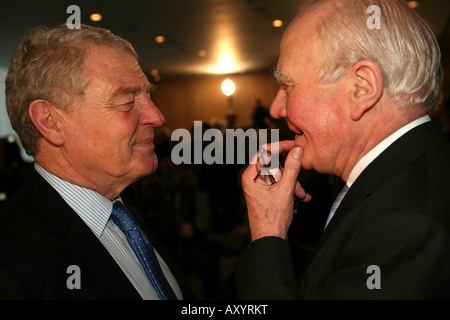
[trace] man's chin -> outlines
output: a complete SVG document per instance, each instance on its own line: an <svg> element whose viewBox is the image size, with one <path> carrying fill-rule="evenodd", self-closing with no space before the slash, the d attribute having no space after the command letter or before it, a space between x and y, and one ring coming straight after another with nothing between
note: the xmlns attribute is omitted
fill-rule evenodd
<svg viewBox="0 0 450 320"><path fill-rule="evenodd" d="M158 166L158 160L155 153L142 167L142 171L144 172L144 175L149 175L153 173L157 170Z"/></svg>

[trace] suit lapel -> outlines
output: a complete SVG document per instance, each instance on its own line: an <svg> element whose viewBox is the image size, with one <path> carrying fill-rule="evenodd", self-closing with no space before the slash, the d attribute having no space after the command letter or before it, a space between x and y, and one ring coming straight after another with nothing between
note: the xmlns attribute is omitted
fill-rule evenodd
<svg viewBox="0 0 450 320"><path fill-rule="evenodd" d="M72 229L73 233L67 241L65 248L65 253L71 261L81 269L83 290L87 290L91 294L102 299L141 299L141 297L118 265L109 253L89 229L87 233L84 229L85 226L77 226Z"/></svg>
<svg viewBox="0 0 450 320"><path fill-rule="evenodd" d="M63 269L73 264L80 267L82 290L78 291L82 298L112 299L116 298L125 299L137 299L141 298L126 276L108 252L89 228L52 187L33 169L27 182L29 188L30 200L47 228L52 232L62 237L61 247L66 260L55 261L55 264L64 264ZM34 190L39 190L38 194Z"/></svg>
<svg viewBox="0 0 450 320"><path fill-rule="evenodd" d="M320 249L338 227L343 219L363 201L373 193L379 187L402 169L410 165L421 155L427 150L437 145L448 142L439 125L434 122L427 122L411 130L397 140L375 159L361 174L354 183L346 195L320 239L316 247L316 252Z"/></svg>

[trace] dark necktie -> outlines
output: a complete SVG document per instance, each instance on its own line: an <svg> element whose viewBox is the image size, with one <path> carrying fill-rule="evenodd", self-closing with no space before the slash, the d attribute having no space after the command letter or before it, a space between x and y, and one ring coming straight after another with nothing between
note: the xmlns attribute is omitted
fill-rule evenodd
<svg viewBox="0 0 450 320"><path fill-rule="evenodd" d="M137 224L133 216L123 204L121 201L117 200L113 204L113 208L111 216L112 221L123 231L136 254L153 285L158 295L161 300L177 300L177 298L164 275L162 271L153 248L147 237Z"/></svg>

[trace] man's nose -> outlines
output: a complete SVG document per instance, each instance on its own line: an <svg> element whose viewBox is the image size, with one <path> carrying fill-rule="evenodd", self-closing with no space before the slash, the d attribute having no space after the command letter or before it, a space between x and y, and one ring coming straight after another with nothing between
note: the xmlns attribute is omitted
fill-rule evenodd
<svg viewBox="0 0 450 320"><path fill-rule="evenodd" d="M270 114L274 119L286 118L286 93L284 89L280 88L278 91L276 96L271 105L270 110Z"/></svg>
<svg viewBox="0 0 450 320"><path fill-rule="evenodd" d="M150 125L156 127L163 125L165 123L165 119L163 115L159 109L149 97L146 97L144 102L143 105L141 119L140 117L141 124L146 125Z"/></svg>

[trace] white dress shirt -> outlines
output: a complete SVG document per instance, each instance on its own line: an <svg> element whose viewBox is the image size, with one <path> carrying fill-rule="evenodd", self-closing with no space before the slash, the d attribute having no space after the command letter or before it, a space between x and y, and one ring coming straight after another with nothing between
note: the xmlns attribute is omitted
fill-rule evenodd
<svg viewBox="0 0 450 320"><path fill-rule="evenodd" d="M428 114L421 117L411 122L398 130L385 139L360 159L356 166L352 169L346 182L347 187L350 188L355 181L367 166L385 150L393 143L406 133L412 129L422 124L431 120Z"/></svg>
<svg viewBox="0 0 450 320"><path fill-rule="evenodd" d="M431 119L427 114L413 121L396 131L388 137L382 141L365 155L362 157L351 171L348 178L346 182L346 186L348 189L341 198L341 194L339 194L338 198L340 203L345 195L359 176L370 163L374 160L385 150L393 143L406 133L412 129L422 124L431 120ZM334 215L334 211L330 211L325 227L326 228L329 223ZM337 203L336 200L333 206L334 208Z"/></svg>
<svg viewBox="0 0 450 320"><path fill-rule="evenodd" d="M55 176L47 171L35 162L35 168L40 175L55 189L68 204L80 217L92 231L114 259L126 275L143 299L148 300L158 300L159 298L139 260L128 242L125 234L109 219L112 211L113 202L94 191L74 185ZM182 294L177 282L167 265L155 250L157 256L163 272L178 298L182 300Z"/></svg>

